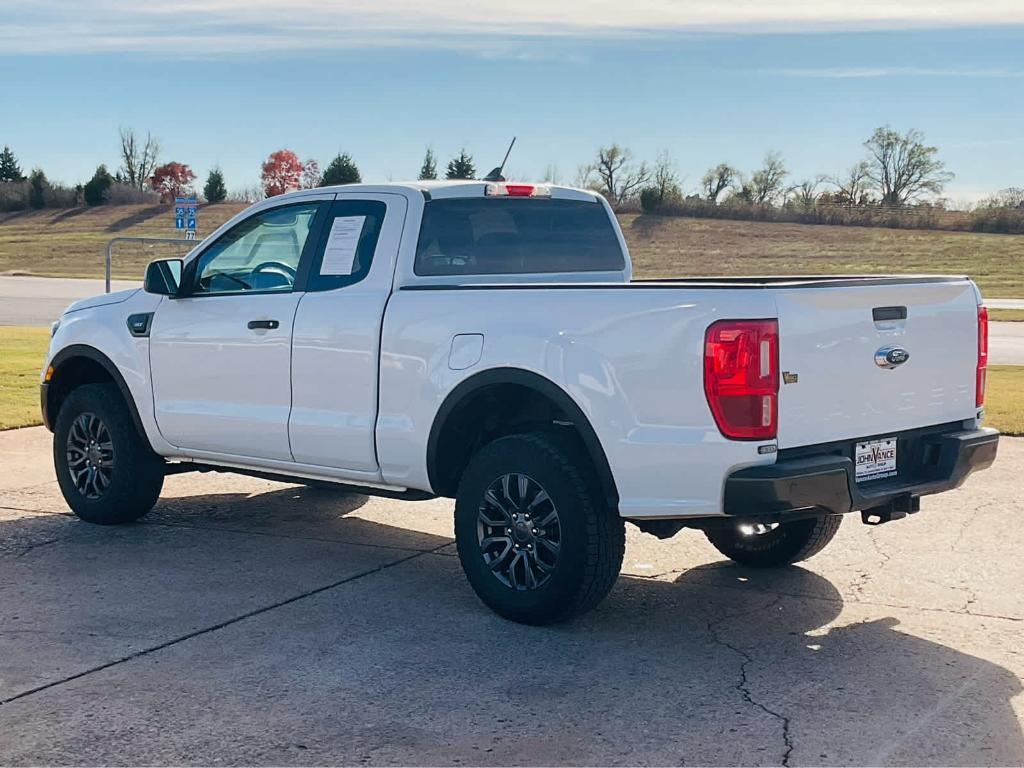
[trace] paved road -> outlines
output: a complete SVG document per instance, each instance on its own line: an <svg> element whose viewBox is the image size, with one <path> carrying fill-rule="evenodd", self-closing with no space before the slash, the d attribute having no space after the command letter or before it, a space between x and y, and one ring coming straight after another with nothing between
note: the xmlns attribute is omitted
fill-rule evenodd
<svg viewBox="0 0 1024 768"><path fill-rule="evenodd" d="M0 276L0 325L15 325L48 326L59 317L71 302L99 294L104 292L104 280L86 279ZM114 280L112 284L112 290L122 290L141 286L139 282Z"/></svg>
<svg viewBox="0 0 1024 768"><path fill-rule="evenodd" d="M990 327L990 362L994 364L1015 365L1024 365L1024 322L991 322Z"/></svg>
<svg viewBox="0 0 1024 768"><path fill-rule="evenodd" d="M765 572L731 566L692 531L663 543L630 528L623 576L606 603L578 622L548 629L510 625L482 608L465 583L452 549L450 502L400 503L228 475L181 475L168 478L163 500L143 523L119 528L92 527L69 516L50 474L48 432L36 428L0 435L0 764L559 764L1024 765L1021 633L1024 628L1024 528L1018 519L1024 440L1005 440L996 466L958 491L925 501L921 514L873 529L848 518L833 545L801 567Z"/></svg>

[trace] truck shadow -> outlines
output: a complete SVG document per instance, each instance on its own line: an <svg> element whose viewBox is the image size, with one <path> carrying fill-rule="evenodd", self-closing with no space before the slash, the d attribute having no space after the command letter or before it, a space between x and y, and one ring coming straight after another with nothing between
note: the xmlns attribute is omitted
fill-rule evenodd
<svg viewBox="0 0 1024 768"><path fill-rule="evenodd" d="M332 705L358 721L363 712L345 696L373 698L390 712L389 762L425 764L494 761L508 764L537 762L759 764L916 764L921 765L1024 764L1024 737L1011 702L1022 690L1017 674L997 664L921 636L920 612L906 611L916 621L913 633L901 630L891 608L846 602L830 580L803 567L758 572L719 561L684 571L674 581L624 576L600 608L574 622L547 628L518 626L497 618L480 605L465 584L456 559L440 551L451 539L353 515L367 505L367 497L312 487L291 487L255 494L232 492L165 498L143 523L110 531L51 516L0 523L0 541L15 530L31 539L32 526L47 526L46 538L86 536L96 562L110 563L104 553L136 565L131 550L153 545L152 530L180 527L262 534L268 574L282 567L279 539L349 542L368 547L420 550L423 554L375 576L376 586L334 589L316 596L334 606L293 627L294 619L263 617L261 688L291 690L296 679L309 679L309 647L315 647L317 674L333 674ZM494 744L494 723L479 714L493 709L500 700L513 712L539 712L528 739L504 732L501 757L459 751L459 744ZM281 696L278 716L318 718L323 699ZM430 737L439 700L451 722L460 723L459 742ZM67 584L88 576L94 560L69 562L51 554L46 567L67 570ZM83 613L53 614L49 631L74 637ZM531 648L529 665L494 665L495 650ZM303 759L316 762L353 761L341 742ZM574 752L533 752L538 741L573 745ZM390 670L387 677L363 683L361 666ZM415 520L416 506L395 504L400 516ZM381 727L369 714L365 729ZM225 575L211 573L211 588ZM276 720L270 704L263 716ZM88 593L73 596L87 604Z"/></svg>

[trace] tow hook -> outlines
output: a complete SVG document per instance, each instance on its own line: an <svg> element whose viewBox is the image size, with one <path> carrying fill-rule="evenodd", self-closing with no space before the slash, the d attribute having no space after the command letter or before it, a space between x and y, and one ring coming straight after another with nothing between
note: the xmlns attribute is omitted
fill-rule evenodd
<svg viewBox="0 0 1024 768"><path fill-rule="evenodd" d="M911 495L907 494L894 499L887 504L860 511L863 524L873 526L904 518L909 514L914 514L920 510L920 496Z"/></svg>

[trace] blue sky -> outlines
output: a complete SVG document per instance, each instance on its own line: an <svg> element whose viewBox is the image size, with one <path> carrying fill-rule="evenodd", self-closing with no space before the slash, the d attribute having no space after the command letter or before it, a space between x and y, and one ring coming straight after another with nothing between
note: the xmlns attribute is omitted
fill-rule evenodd
<svg viewBox="0 0 1024 768"><path fill-rule="evenodd" d="M946 192L953 200L972 200L1006 186L1024 186L1024 3L992 0L982 5L948 0L849 3L845 2L660 0L501 3L478 0L469 12L456 0L379 0L375 3L266 0L168 0L153 7L121 0L0 2L0 144L10 144L25 167L41 166L52 179L84 182L100 161L116 168L118 126L154 131L162 143L162 159L189 163L202 179L213 164L223 167L230 189L257 183L261 160L282 146L325 163L339 150L351 152L368 181L415 177L427 144L445 160L465 145L483 171L498 162L512 134L519 137L509 166L517 176L538 177L553 165L567 183L600 145L616 141L646 160L668 149L691 189L708 166L725 161L749 171L769 149L781 152L795 181L820 173L837 174L864 155L861 143L877 125L921 129L956 176Z"/></svg>

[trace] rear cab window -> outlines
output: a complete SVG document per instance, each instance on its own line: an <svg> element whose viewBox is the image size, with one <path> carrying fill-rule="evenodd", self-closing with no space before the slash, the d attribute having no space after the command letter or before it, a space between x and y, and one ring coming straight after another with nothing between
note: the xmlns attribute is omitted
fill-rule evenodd
<svg viewBox="0 0 1024 768"><path fill-rule="evenodd" d="M541 198L505 198L468 197L464 198L438 198L425 203L413 271L418 276L525 274L537 273L612 272L625 269L625 259L617 233L604 206L599 201Z"/></svg>

